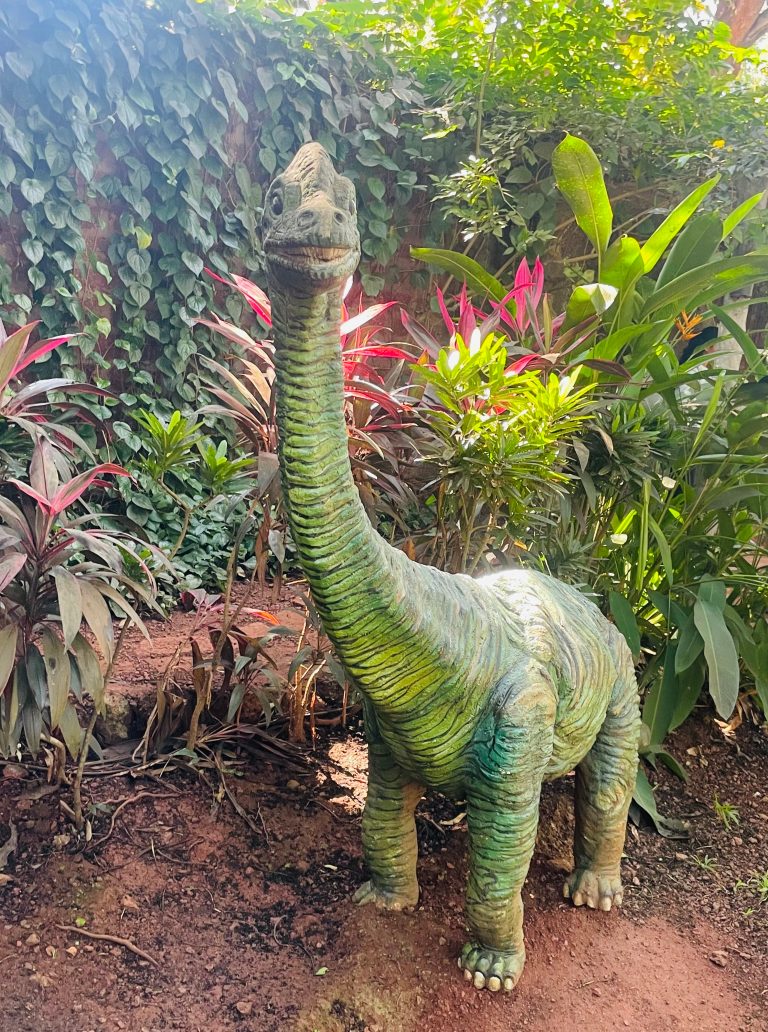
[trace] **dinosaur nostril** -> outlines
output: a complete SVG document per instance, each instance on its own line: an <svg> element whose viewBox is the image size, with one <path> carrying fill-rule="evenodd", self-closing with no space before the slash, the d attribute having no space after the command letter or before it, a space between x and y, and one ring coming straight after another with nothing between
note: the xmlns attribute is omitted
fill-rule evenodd
<svg viewBox="0 0 768 1032"><path fill-rule="evenodd" d="M310 225L314 222L315 218L314 212L308 210L304 210L298 214L298 224L305 227Z"/></svg>
<svg viewBox="0 0 768 1032"><path fill-rule="evenodd" d="M345 221L345 217L342 212L337 210L334 214L334 221L338 224L343 224Z"/></svg>

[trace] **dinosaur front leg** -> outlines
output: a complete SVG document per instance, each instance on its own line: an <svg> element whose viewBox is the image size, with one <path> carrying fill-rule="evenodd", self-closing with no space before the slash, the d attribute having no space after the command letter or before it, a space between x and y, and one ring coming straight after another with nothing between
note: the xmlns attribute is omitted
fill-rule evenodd
<svg viewBox="0 0 768 1032"><path fill-rule="evenodd" d="M490 735L481 732L476 748L476 761L467 786L469 845L469 876L467 894L467 917L472 940L463 947L458 965L477 988L487 987L493 991L513 989L522 972L525 960L522 891L535 843L542 776L552 750L554 707L534 705L517 707L515 712L497 717Z"/></svg>
<svg viewBox="0 0 768 1032"><path fill-rule="evenodd" d="M633 677L628 677L617 685L603 725L591 750L578 766L576 774L576 830L574 848L575 869L564 885L564 895L578 905L608 911L622 903L623 892L620 874L620 863L625 840L627 815L634 787L637 769L640 722L637 687Z"/></svg>
<svg viewBox="0 0 768 1032"><path fill-rule="evenodd" d="M375 739L369 741L369 769L368 792L362 820L363 853L372 878L355 893L354 901L360 904L373 903L388 909L398 910L417 904L419 893L416 871L417 843L414 810L423 793L423 787L410 779L394 761L385 743Z"/></svg>

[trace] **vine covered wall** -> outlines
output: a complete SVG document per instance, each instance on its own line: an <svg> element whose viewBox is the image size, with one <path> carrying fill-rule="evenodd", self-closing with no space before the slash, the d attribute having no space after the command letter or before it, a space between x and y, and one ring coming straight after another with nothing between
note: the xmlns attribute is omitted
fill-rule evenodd
<svg viewBox="0 0 768 1032"><path fill-rule="evenodd" d="M78 340L60 352L59 365L86 371L97 383L117 390L123 402L187 407L199 399L198 358L221 347L193 323L213 302L212 285L203 266L225 274L233 269L258 278L261 267L258 226L263 189L272 176L309 137L322 141L357 184L363 245L362 285L370 295L380 292L383 270L407 232L418 172L400 166L391 156L395 143L401 162L411 162L407 114L420 100L413 81L373 50L347 47L318 25L309 36L287 15L242 16L218 4L176 0L11 0L0 8L0 207L6 228L0 239L0 315L12 324L40 317L45 335L80 329ZM232 295L223 300L228 318L238 318L241 304Z"/></svg>

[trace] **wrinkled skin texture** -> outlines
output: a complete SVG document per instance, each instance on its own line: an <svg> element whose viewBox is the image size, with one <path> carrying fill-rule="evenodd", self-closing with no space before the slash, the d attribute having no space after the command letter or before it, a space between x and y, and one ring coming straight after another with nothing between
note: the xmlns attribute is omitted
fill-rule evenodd
<svg viewBox="0 0 768 1032"><path fill-rule="evenodd" d="M466 979L479 988L511 990L521 976L525 958L521 891L535 843L541 782L576 770L575 868L563 891L575 904L606 911L621 902L620 866L627 812L634 785L640 723L637 688L630 653L621 635L580 592L540 573L519 569L475 579L416 564L383 541L368 521L351 474L344 417L339 321L342 289L360 259L354 191L319 144L307 144L271 186L266 198L263 229L276 352L281 474L292 535L324 627L346 669L362 693L369 750L369 784L362 829L364 851L371 878L356 894L357 901L397 910L418 901L414 808L427 786L467 802L470 857L466 909L471 938L457 959Z"/></svg>

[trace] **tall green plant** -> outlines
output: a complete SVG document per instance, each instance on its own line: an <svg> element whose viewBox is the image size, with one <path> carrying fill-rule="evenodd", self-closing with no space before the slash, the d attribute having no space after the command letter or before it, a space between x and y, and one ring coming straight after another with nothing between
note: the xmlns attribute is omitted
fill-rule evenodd
<svg viewBox="0 0 768 1032"><path fill-rule="evenodd" d="M605 359L621 359L634 376L617 394L615 405L625 426L634 419L638 428L653 428L665 445L651 465L634 471L635 491L621 495L604 473L622 459L609 435L608 456L586 450L580 472L585 495L571 507L571 518L590 533L594 576L607 595L613 589L613 613L628 639L637 647L641 631L655 653L643 676L649 687L644 713L652 749L658 750L667 733L690 713L705 682L721 717L729 718L737 702L741 668L748 670L764 708L768 699L764 669L765 602L759 571L765 556L767 481L762 471L768 425L764 409L766 364L746 333L730 325L746 357L742 373L726 374L705 354L681 363L676 348L692 321L715 317L733 323L713 302L731 291L768 280L768 256L759 251L737 257L722 256L720 245L761 198L758 194L722 220L715 214L696 215L716 181L706 182L676 207L643 245L629 236L610 242L610 214L600 176L595 180L596 159L584 142L567 137L552 159L566 199L597 250L600 282L574 290L569 307L571 321L583 315L584 306L590 304L602 327L591 355Z"/></svg>
<svg viewBox="0 0 768 1032"><path fill-rule="evenodd" d="M720 247L759 199L759 194L725 217L699 211L715 182L704 183L679 204L644 243L626 235L612 240L613 216L596 157L584 141L568 136L552 158L565 198L595 249L596 281L573 288L560 334L571 334L568 357L578 384L593 386L595 404L589 420L569 439L570 447L558 471L564 478L560 491L537 495L531 519L519 529L518 561L534 562L599 594L637 658L645 694L646 756L683 770L662 746L668 733L688 718L705 687L722 719L730 718L741 692L751 695L768 714L768 599L763 572L768 538L768 478L764 471L768 426L765 378L768 366L749 336L715 302L733 290L768 280L768 256L761 250L731 258ZM463 277L477 297L487 297L504 319L518 318L521 300L468 256L425 249L414 254ZM696 349L694 330L717 319L739 344L745 357L741 371L728 373L717 366L717 340L704 353ZM558 349L528 339L529 369L551 367L559 361ZM648 804L647 782L640 779L640 793Z"/></svg>

